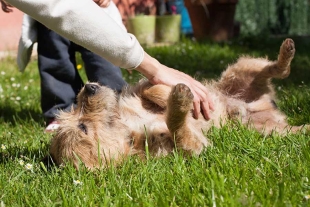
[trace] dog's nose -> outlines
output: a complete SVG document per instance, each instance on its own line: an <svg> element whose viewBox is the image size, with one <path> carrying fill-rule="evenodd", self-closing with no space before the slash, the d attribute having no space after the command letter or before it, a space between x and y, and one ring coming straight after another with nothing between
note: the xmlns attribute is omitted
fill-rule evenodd
<svg viewBox="0 0 310 207"><path fill-rule="evenodd" d="M100 87L98 85L90 83L87 83L85 86L85 90L87 94L92 95L94 95L98 89Z"/></svg>

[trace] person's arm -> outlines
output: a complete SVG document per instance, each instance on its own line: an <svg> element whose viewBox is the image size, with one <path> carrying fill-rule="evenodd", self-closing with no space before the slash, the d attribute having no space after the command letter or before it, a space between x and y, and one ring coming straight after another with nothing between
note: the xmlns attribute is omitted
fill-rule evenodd
<svg viewBox="0 0 310 207"><path fill-rule="evenodd" d="M115 65L127 69L132 69L137 67L142 61L144 53L143 49L134 36L123 31L123 29L107 14L94 2L90 0L6 0L6 1L35 19L64 37L84 47L108 60Z"/></svg>
<svg viewBox="0 0 310 207"><path fill-rule="evenodd" d="M201 109L205 118L210 119L210 109L213 109L213 103L208 96L208 92L203 85L186 74L163 65L146 53L133 35L127 33L119 27L109 15L101 11L101 9L95 2L88 0L6 0L6 1L56 32L65 37L78 44L103 57L112 63L126 69L135 69L140 72L154 84L161 83L167 85L175 85L178 83L184 83L190 88L194 96L194 115L197 119Z"/></svg>

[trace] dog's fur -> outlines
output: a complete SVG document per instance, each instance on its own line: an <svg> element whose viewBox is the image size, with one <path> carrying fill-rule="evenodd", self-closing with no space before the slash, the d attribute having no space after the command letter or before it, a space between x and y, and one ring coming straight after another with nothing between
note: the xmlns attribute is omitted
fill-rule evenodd
<svg viewBox="0 0 310 207"><path fill-rule="evenodd" d="M118 163L124 157L136 154L144 156L147 148L151 156L158 156L166 155L176 148L183 150L187 154L200 154L205 147L211 144L204 134L212 126L219 127L228 120L237 120L248 126L252 126L262 134L270 134L273 130L281 134L299 131L302 127L288 125L285 114L281 113L275 104L275 92L271 83L271 78L286 78L290 72L290 64L294 56L295 50L293 39L286 39L281 45L278 60L273 62L263 58L240 57L235 64L231 65L223 72L219 81L208 82L204 83L208 90L210 95L215 103L215 108L209 121L205 120L201 115L197 120L192 117L192 108L193 96L189 88L183 84L179 84L173 87L162 85L151 85L147 80L140 81L137 85L126 88L119 97L109 88L93 83L87 83L78 96L78 106L70 112L62 112L59 117L60 127L51 142L50 153L57 165L69 161L78 169L80 160L88 169L96 168L112 163Z"/></svg>

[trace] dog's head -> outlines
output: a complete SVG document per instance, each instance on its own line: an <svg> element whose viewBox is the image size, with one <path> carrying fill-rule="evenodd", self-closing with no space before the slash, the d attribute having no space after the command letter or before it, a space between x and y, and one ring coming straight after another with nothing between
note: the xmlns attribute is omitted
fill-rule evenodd
<svg viewBox="0 0 310 207"><path fill-rule="evenodd" d="M110 89L95 83L87 83L80 92L77 99L77 107L69 112L61 112L58 117L58 121L60 122L60 126L52 140L50 149L50 153L55 163L60 164L67 161L72 162L77 169L80 161L86 165L86 167L91 168L98 166L100 159L99 161L98 154L101 158L106 156L100 156L103 154L102 149L105 146L99 146L101 137L109 134L109 126L111 126L115 116L116 98L116 94Z"/></svg>

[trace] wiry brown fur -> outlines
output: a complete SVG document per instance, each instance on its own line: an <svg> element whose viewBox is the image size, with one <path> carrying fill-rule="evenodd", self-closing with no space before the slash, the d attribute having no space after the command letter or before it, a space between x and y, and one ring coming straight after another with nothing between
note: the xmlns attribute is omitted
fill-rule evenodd
<svg viewBox="0 0 310 207"><path fill-rule="evenodd" d="M168 155L175 147L182 150L188 154L198 154L210 143L203 133L213 126L219 127L231 118L247 125L251 125L261 133L268 134L274 131L284 134L289 131L296 132L303 127L288 126L285 115L279 111L274 102L275 92L271 83L271 78L284 78L288 76L290 71L290 64L295 52L294 42L290 39L286 39L281 46L278 60L273 62L263 58L242 57L234 64L229 66L223 73L219 81L204 83L215 103L215 109L208 122L201 116L196 120L191 115L193 96L189 88L183 84L179 84L171 88L164 85L152 85L145 80L141 81L136 85L125 89L119 97L109 88L93 83L87 83L78 96L78 106L70 112L62 112L59 117L60 128L52 139L50 153L56 163L60 164L66 161L71 161L78 169L79 161L83 162L90 169L108 165L112 160L116 163L121 161L123 157L135 154L144 156L146 148L146 142L150 154L154 156Z"/></svg>

